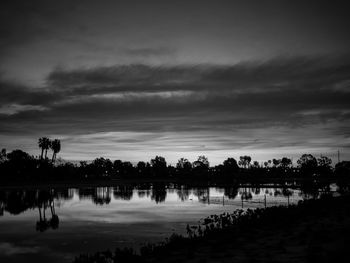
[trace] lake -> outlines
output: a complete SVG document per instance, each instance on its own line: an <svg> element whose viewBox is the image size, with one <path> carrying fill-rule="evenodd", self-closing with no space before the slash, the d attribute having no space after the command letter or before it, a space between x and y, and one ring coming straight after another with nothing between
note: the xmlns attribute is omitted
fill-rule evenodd
<svg viewBox="0 0 350 263"><path fill-rule="evenodd" d="M186 234L186 225L198 224L200 219L212 214L231 212L239 208L252 208L276 205L288 205L307 198L319 197L321 191L285 188L265 187L190 187L182 185L164 184L145 184L143 185L122 185L111 187L27 189L0 189L0 262L71 262L77 254L124 247L132 247L136 249L148 242L152 243L162 241L173 233ZM326 191L335 190L336 186L330 186Z"/></svg>

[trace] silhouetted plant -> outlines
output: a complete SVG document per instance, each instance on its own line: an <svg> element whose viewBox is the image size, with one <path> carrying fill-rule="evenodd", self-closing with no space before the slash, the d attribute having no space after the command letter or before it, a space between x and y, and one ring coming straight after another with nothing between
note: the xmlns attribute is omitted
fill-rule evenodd
<svg viewBox="0 0 350 263"><path fill-rule="evenodd" d="M39 137L38 144L40 149L41 147L41 159L43 159L43 154L45 151L45 160L47 157L47 152L50 147L51 143L50 139L46 137L41 137L40 139Z"/></svg>
<svg viewBox="0 0 350 263"><path fill-rule="evenodd" d="M239 169L237 162L234 158L227 158L223 163L223 170L225 174L226 175L238 173Z"/></svg>
<svg viewBox="0 0 350 263"><path fill-rule="evenodd" d="M331 159L325 156L321 156L321 157L317 159L318 169L318 175L322 177L324 177L328 176L332 173L332 169L331 165L332 161Z"/></svg>
<svg viewBox="0 0 350 263"><path fill-rule="evenodd" d="M313 155L309 154L303 154L297 162L300 168L303 173L309 176L313 175L316 171L317 165L317 161L315 157Z"/></svg>
<svg viewBox="0 0 350 263"><path fill-rule="evenodd" d="M7 159L7 152L5 148L3 148L0 153L0 163L4 163Z"/></svg>
<svg viewBox="0 0 350 263"><path fill-rule="evenodd" d="M350 179L350 161L341 161L335 165L335 175L338 177L336 178L346 179Z"/></svg>
<svg viewBox="0 0 350 263"><path fill-rule="evenodd" d="M248 168L250 166L251 158L250 156L240 156L240 159L238 163L239 165L245 168Z"/></svg>
<svg viewBox="0 0 350 263"><path fill-rule="evenodd" d="M203 155L197 157L199 158L194 162L193 163L193 167L195 168L199 167L203 167L207 169L209 168L209 162L207 157Z"/></svg>
<svg viewBox="0 0 350 263"><path fill-rule="evenodd" d="M292 160L290 158L284 157L282 158L280 163L282 167L286 169L286 168L290 168L292 165Z"/></svg>
<svg viewBox="0 0 350 263"><path fill-rule="evenodd" d="M41 150L40 161L26 153L22 151L18 150L8 153L3 149L0 154L0 172L4 175L2 180L20 180L24 178L32 180L57 180L61 179L80 180L101 179L108 180L112 178L128 178L153 180L154 178L161 179L183 180L190 181L202 182L210 181L214 182L233 181L254 183L264 180L274 180L280 184L287 183L291 183L293 179L304 178L310 180L317 180L311 183L315 184L322 180L334 181L339 179L340 177L344 180L350 180L346 175L347 167L342 164L337 164L335 169L332 168L330 158L323 156L317 159L310 154L303 154L298 161L298 167L293 167L291 159L286 157L266 161L263 166L256 161L251 165L252 160L250 156L241 156L238 162L233 158L228 158L221 164L211 167L207 157L202 155L195 161L191 164L186 158L180 158L175 166L168 165L164 157L157 156L148 162L139 162L135 167L131 162L118 160L113 161L102 157L94 159L91 163L82 160L78 166L70 162L64 161L57 162L56 158L61 149L61 144L60 140L56 139L51 142L49 138L43 137L38 139L38 144ZM42 161L43 159L47 160L47 151L50 146L53 151L52 162Z"/></svg>
<svg viewBox="0 0 350 263"><path fill-rule="evenodd" d="M157 156L153 159L151 159L151 164L154 174L156 177L165 176L167 175L167 164L165 158L160 156Z"/></svg>
<svg viewBox="0 0 350 263"><path fill-rule="evenodd" d="M61 149L61 145L60 140L56 139L52 141L50 145L51 150L52 148L53 153L52 158L52 162L55 162L57 154L58 153L59 153Z"/></svg>

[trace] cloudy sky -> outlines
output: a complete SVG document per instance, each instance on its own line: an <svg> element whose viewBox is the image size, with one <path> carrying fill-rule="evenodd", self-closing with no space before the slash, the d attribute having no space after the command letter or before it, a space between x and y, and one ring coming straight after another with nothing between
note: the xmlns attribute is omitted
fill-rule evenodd
<svg viewBox="0 0 350 263"><path fill-rule="evenodd" d="M101 156L131 161L148 160L156 155L163 155L171 164L181 157L187 157L192 161L200 154L207 155L212 164L220 163L226 158L249 154L255 160L261 161L276 157L288 156L296 160L302 153L323 154L335 158L339 149L342 159L350 159L350 20L347 6L339 1L248 1L166 1L105 1L101 0L51 1L47 0L31 1L3 0L0 9L0 146L8 151L19 148L38 155L37 138L44 136L62 139L61 157L72 160L91 159Z"/></svg>

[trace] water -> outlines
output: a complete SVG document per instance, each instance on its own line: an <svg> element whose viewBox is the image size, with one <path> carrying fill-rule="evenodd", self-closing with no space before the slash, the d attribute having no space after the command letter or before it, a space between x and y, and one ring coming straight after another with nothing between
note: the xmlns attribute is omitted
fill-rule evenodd
<svg viewBox="0 0 350 263"><path fill-rule="evenodd" d="M159 184L154 185L130 186L122 185L115 187L76 188L54 189L7 189L0 190L0 262L71 262L77 254L122 247L132 247L136 249L148 242L157 242L162 241L173 233L185 234L186 224L198 224L198 220L212 214L231 212L238 208L254 208L282 204L295 203L305 198L319 196L319 191L308 192L296 189L228 187L224 188L206 187L198 188Z"/></svg>

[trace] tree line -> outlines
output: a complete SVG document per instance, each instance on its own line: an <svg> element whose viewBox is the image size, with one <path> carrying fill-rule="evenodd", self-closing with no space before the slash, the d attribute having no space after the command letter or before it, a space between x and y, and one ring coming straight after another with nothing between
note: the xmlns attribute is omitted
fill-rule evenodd
<svg viewBox="0 0 350 263"><path fill-rule="evenodd" d="M30 180L35 178L44 179L92 179L147 178L157 178L205 180L229 180L238 179L291 178L331 178L335 176L342 177L348 176L350 171L350 161L344 161L336 164L333 168L331 159L325 156L317 158L310 154L303 154L297 161L297 165L293 165L292 159L285 157L279 159L274 159L261 163L252 160L250 156L240 156L238 161L231 157L224 160L222 164L211 166L207 157L203 155L199 156L195 161L191 162L186 158L180 158L175 165L169 165L163 156L156 156L148 162L140 161L135 165L128 161L116 160L113 161L107 158L99 157L90 162L82 161L78 164L74 164L70 162L56 162L57 156L61 149L61 143L59 139L50 140L47 136L38 139L38 146L40 150L39 156L35 157L21 150L14 150L8 154L4 148L0 154L0 170L3 178L16 180L25 178ZM51 158L48 157L48 150L52 150L52 154Z"/></svg>

